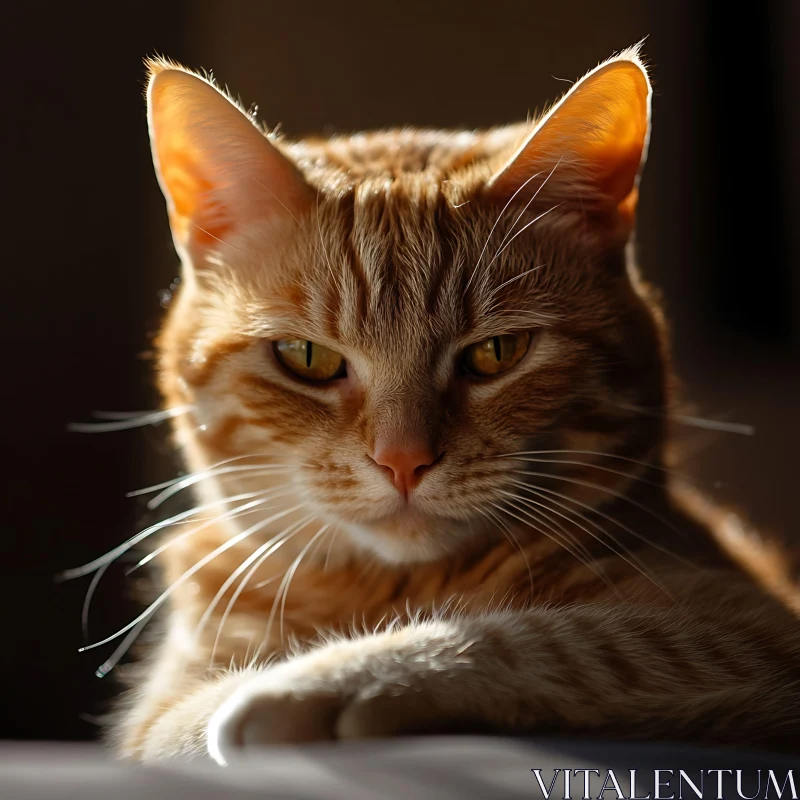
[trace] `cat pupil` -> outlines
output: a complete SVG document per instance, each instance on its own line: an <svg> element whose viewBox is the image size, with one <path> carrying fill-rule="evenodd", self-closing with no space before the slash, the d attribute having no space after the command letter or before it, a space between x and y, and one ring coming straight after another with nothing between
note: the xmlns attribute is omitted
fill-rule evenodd
<svg viewBox="0 0 800 800"><path fill-rule="evenodd" d="M494 336L493 341L494 351L496 359L499 362L501 359L501 342L499 336Z"/></svg>
<svg viewBox="0 0 800 800"><path fill-rule="evenodd" d="M310 368L312 361L312 353L313 343L310 341L306 341L306 362L307 368Z"/></svg>

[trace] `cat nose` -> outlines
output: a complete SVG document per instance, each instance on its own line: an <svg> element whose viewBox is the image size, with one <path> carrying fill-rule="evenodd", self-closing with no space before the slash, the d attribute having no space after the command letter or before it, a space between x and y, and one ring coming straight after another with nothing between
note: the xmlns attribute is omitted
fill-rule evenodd
<svg viewBox="0 0 800 800"><path fill-rule="evenodd" d="M440 460L441 456L428 446L413 445L409 446L386 445L378 443L371 456L372 460L380 466L387 468L391 471L394 485L400 493L406 496L418 484L422 477L434 464Z"/></svg>

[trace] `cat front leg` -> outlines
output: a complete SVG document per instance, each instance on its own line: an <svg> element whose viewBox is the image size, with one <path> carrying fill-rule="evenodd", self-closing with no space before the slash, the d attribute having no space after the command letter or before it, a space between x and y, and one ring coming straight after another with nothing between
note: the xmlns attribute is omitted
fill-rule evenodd
<svg viewBox="0 0 800 800"><path fill-rule="evenodd" d="M361 738L443 731L454 722L469 720L476 730L484 727L491 714L487 694L494 664L503 660L504 643L495 638L490 625L474 620L464 623L445 621L406 626L402 629L329 644L260 671L234 691L211 718L208 730L208 752L221 765L245 748L276 743Z"/></svg>
<svg viewBox="0 0 800 800"><path fill-rule="evenodd" d="M406 714L409 733L432 729L442 718L442 712L431 700L426 673L439 671L449 677L465 666L457 651L465 645L464 634L449 623L435 623L331 643L276 664L207 672L173 666L170 650L166 650L149 683L133 699L116 732L116 747L123 757L149 762L211 754L221 764L241 748L280 742L298 742L389 735L406 731L399 715ZM391 702L400 697L404 702L386 717L374 714L381 702ZM380 722L392 722L382 729Z"/></svg>
<svg viewBox="0 0 800 800"><path fill-rule="evenodd" d="M705 607L582 606L504 613L410 625L402 629L331 644L258 672L235 689L212 716L208 728L208 751L218 763L225 764L245 749L278 742L360 738L453 730L475 731L600 733L616 737L689 739L701 737L719 742L769 741L769 731L778 730L784 736L800 733L800 720L794 710L800 706L798 626L768 605L745 607L739 598L729 606L721 602L710 615Z"/></svg>

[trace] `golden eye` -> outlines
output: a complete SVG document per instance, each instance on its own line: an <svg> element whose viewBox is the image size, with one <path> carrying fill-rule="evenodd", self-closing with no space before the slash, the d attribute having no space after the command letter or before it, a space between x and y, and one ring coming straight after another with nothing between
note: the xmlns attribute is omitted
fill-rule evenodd
<svg viewBox="0 0 800 800"><path fill-rule="evenodd" d="M346 366L343 356L317 343L300 339L281 339L273 343L274 351L281 364L296 376L309 381L327 381L346 376Z"/></svg>
<svg viewBox="0 0 800 800"><path fill-rule="evenodd" d="M507 371L519 363L528 350L531 339L531 334L527 332L522 333L498 335L467 347L463 354L463 362L468 372L476 376L487 377L498 375Z"/></svg>

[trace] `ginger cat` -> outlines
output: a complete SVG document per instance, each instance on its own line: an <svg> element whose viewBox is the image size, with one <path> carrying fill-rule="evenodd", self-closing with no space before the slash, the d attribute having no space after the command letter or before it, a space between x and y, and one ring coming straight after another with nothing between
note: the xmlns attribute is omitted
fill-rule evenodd
<svg viewBox="0 0 800 800"><path fill-rule="evenodd" d="M199 503L161 544L168 622L159 649L136 681L115 732L120 753L142 761L207 754L223 765L241 751L273 743L454 731L503 731L696 740L792 749L800 729L800 641L793 588L780 558L751 538L740 521L689 492L665 466L671 377L664 325L657 303L637 272L631 248L640 175L649 138L651 87L637 47L598 65L538 120L485 131L394 130L296 142L265 132L212 82L164 59L149 62L148 117L154 158L184 276L159 339L160 389L174 416L175 439L191 472L174 490L191 486Z"/></svg>

